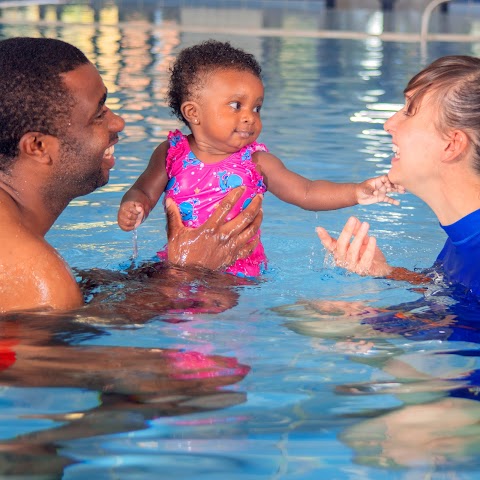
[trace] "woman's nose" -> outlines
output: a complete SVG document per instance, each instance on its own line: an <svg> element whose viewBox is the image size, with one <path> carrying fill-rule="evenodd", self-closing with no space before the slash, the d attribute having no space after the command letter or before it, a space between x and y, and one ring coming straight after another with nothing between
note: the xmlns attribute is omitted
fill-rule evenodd
<svg viewBox="0 0 480 480"><path fill-rule="evenodd" d="M395 123L395 119L398 114L398 112L395 112L389 119L388 118L384 124L384 130L390 133L394 127Z"/></svg>

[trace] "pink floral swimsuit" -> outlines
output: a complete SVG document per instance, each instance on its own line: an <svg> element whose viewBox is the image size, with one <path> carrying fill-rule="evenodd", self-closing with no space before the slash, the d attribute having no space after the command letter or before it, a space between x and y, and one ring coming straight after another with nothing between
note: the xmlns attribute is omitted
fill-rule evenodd
<svg viewBox="0 0 480 480"><path fill-rule="evenodd" d="M227 221L233 218L247 206L255 195L267 191L262 177L256 170L252 158L252 154L258 151L268 151L265 145L254 142L244 147L218 163L206 164L197 159L191 150L187 137L177 130L168 134L169 148L166 160L166 169L169 179L165 191L165 198L172 198L178 205L184 226L195 228L204 223L211 215L217 207L219 203L232 188L245 185L246 191L227 217ZM260 242L257 247L248 258L238 260L225 271L240 276L255 277L260 275L266 269L266 258L263 246ZM165 252L158 252L160 258L165 258Z"/></svg>

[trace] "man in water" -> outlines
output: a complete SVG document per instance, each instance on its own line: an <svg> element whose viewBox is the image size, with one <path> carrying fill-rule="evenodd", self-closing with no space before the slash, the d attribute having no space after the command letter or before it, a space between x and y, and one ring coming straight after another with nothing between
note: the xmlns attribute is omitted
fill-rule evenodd
<svg viewBox="0 0 480 480"><path fill-rule="evenodd" d="M67 264L44 237L61 213L74 198L90 193L108 182L110 169L114 166L114 148L125 121L106 106L107 90L98 71L79 49L62 41L44 38L11 38L0 42L0 242L0 313L31 309L50 309L67 310L81 307L84 301L79 287ZM243 192L233 190L207 223L195 230L183 227L178 211L173 204L167 205L169 250L169 261L174 264L219 269L250 253L257 243L249 242L261 224L261 198L255 198L249 208L227 224L224 218Z"/></svg>

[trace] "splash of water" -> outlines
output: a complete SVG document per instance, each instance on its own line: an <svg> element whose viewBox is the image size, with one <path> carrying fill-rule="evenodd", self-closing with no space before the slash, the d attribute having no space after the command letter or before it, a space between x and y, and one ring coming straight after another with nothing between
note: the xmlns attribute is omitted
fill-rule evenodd
<svg viewBox="0 0 480 480"><path fill-rule="evenodd" d="M137 228L135 228L132 233L132 239L133 247L132 260L136 260L138 256L138 235Z"/></svg>

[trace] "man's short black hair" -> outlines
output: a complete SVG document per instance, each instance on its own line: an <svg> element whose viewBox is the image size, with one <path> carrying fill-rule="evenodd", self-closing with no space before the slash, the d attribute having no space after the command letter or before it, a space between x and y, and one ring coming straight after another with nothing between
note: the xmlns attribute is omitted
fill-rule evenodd
<svg viewBox="0 0 480 480"><path fill-rule="evenodd" d="M90 62L86 56L76 47L60 40L49 38L16 37L0 41L0 170L6 171L18 154L18 147L21 137L28 132L38 132L58 136L63 126L68 123L73 105L73 100L60 75Z"/></svg>

